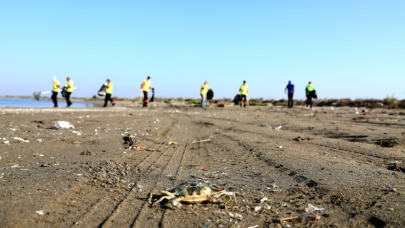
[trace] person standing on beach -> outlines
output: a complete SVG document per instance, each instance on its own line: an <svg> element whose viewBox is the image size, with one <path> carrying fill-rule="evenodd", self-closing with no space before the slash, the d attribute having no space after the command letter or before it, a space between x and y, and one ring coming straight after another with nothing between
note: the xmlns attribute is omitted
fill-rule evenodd
<svg viewBox="0 0 405 228"><path fill-rule="evenodd" d="M205 107L206 106L207 98L207 94L208 90L210 90L212 89L208 87L208 81L205 81L204 84L202 84L200 92L201 97L201 101L202 107Z"/></svg>
<svg viewBox="0 0 405 228"><path fill-rule="evenodd" d="M314 87L313 87L311 82L309 82L307 87L306 88L306 95L307 99L306 106L307 108L309 104L311 109L312 107L312 96L311 92L314 91Z"/></svg>
<svg viewBox="0 0 405 228"><path fill-rule="evenodd" d="M71 81L70 77L67 77L67 81L68 81L66 88L67 86L67 88L66 92L67 90L66 97L67 107L69 107L73 104L72 103L70 100L71 93L72 93L74 89L74 85L72 79Z"/></svg>
<svg viewBox="0 0 405 228"><path fill-rule="evenodd" d="M54 84L53 82L53 87L51 99L53 101L54 105L54 107L58 107L57 95L58 95L59 90L60 86L60 82L57 79L55 75L53 78Z"/></svg>
<svg viewBox="0 0 405 228"><path fill-rule="evenodd" d="M152 77L148 76L146 81L145 79L141 85L141 89L143 92L144 99L143 100L143 107L147 107L148 103L148 95L149 89L152 89L150 80L151 78Z"/></svg>
<svg viewBox="0 0 405 228"><path fill-rule="evenodd" d="M245 109L247 104L248 90L248 85L247 85L245 80L244 79L243 83L240 88L239 91L241 93L240 106L241 108L243 104L244 102L244 105Z"/></svg>
<svg viewBox="0 0 405 228"><path fill-rule="evenodd" d="M291 79L288 83L288 84L285 89L285 95L287 92L288 89L288 108L293 108L293 97L295 93L295 86L292 84Z"/></svg>
<svg viewBox="0 0 405 228"><path fill-rule="evenodd" d="M115 105L115 103L112 98L113 88L113 83L109 80L111 79L107 79L107 84L105 84L107 88L106 91L105 102L103 107L107 107L108 102L109 100L114 107Z"/></svg>

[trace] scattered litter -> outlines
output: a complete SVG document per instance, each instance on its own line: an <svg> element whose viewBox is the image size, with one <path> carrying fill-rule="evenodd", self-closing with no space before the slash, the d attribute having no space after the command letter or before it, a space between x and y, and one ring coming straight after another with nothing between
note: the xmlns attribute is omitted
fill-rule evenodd
<svg viewBox="0 0 405 228"><path fill-rule="evenodd" d="M207 222L212 222L212 220L208 219L207 218Z"/></svg>
<svg viewBox="0 0 405 228"><path fill-rule="evenodd" d="M249 228L258 228L259 226L260 225L256 225L248 227Z"/></svg>
<svg viewBox="0 0 405 228"><path fill-rule="evenodd" d="M44 215L44 211L42 210L37 211L35 212L40 215Z"/></svg>
<svg viewBox="0 0 405 228"><path fill-rule="evenodd" d="M45 155L43 154L34 153L34 154L31 155L35 157L38 156L43 157Z"/></svg>
<svg viewBox="0 0 405 228"><path fill-rule="evenodd" d="M305 210L307 211L305 212L311 213L318 210L320 211L325 209L324 208L318 207L316 207L310 204L308 204L308 206Z"/></svg>
<svg viewBox="0 0 405 228"><path fill-rule="evenodd" d="M178 142L170 141L169 142L165 142L161 144L170 145L178 145L179 143Z"/></svg>
<svg viewBox="0 0 405 228"><path fill-rule="evenodd" d="M277 147L281 149L283 147L281 146Z"/></svg>
<svg viewBox="0 0 405 228"><path fill-rule="evenodd" d="M259 206L255 206L254 209L255 212L257 212L261 210L261 207Z"/></svg>
<svg viewBox="0 0 405 228"><path fill-rule="evenodd" d="M22 138L18 137L14 137L15 140L17 140L22 143L29 143L29 140L26 140Z"/></svg>
<svg viewBox="0 0 405 228"><path fill-rule="evenodd" d="M18 164L16 164L10 167L13 168L20 168L23 167Z"/></svg>
<svg viewBox="0 0 405 228"><path fill-rule="evenodd" d="M55 125L55 128L64 128L68 129L70 128L74 129L74 126L69 123L70 122L62 121L57 121Z"/></svg>
<svg viewBox="0 0 405 228"><path fill-rule="evenodd" d="M207 171L209 170L204 168L203 171Z"/></svg>
<svg viewBox="0 0 405 228"><path fill-rule="evenodd" d="M2 157L0 155L0 160L2 160Z"/></svg>
<svg viewBox="0 0 405 228"><path fill-rule="evenodd" d="M3 144L7 144L11 143L7 140L8 141L4 141Z"/></svg>
<svg viewBox="0 0 405 228"><path fill-rule="evenodd" d="M261 199L260 198L259 202L262 203L269 200L267 199L269 198L265 197Z"/></svg>
<svg viewBox="0 0 405 228"><path fill-rule="evenodd" d="M282 128L281 124L279 127L276 127L273 129L278 131Z"/></svg>
<svg viewBox="0 0 405 228"><path fill-rule="evenodd" d="M275 185L277 184L273 184L272 186L267 187L267 190L274 191L278 191L278 186Z"/></svg>
<svg viewBox="0 0 405 228"><path fill-rule="evenodd" d="M38 139L35 141L42 142L44 141L42 139Z"/></svg>

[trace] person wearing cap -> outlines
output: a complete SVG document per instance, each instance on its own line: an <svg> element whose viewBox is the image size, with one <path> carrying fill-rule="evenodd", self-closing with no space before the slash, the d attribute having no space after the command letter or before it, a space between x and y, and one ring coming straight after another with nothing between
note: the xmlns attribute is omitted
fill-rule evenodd
<svg viewBox="0 0 405 228"><path fill-rule="evenodd" d="M74 89L74 85L72 79L71 81L70 77L67 77L67 80L68 82L66 86L67 89L66 90L67 92L65 98L67 103L67 107L69 107L73 104L72 103L70 100L71 93L72 93Z"/></svg>
<svg viewBox="0 0 405 228"><path fill-rule="evenodd" d="M53 82L53 87L51 99L53 101L54 105L54 107L58 107L57 95L58 95L59 90L60 86L60 82L57 79L55 75L53 78L54 84Z"/></svg>
<svg viewBox="0 0 405 228"><path fill-rule="evenodd" d="M311 82L309 82L307 87L306 88L306 95L307 99L306 103L306 107L308 107L309 104L311 109L312 107L312 97L311 92L314 91L314 87L313 87Z"/></svg>
<svg viewBox="0 0 405 228"><path fill-rule="evenodd" d="M151 87L151 83L150 81L151 77L149 76L148 76L146 81L145 79L141 85L141 89L143 92L144 99L143 100L143 107L147 107L148 103L148 93L149 89L154 89Z"/></svg>
<svg viewBox="0 0 405 228"><path fill-rule="evenodd" d="M288 84L285 89L285 93L286 95L288 90L288 108L292 108L293 106L293 97L295 93L295 86L292 84L291 79L288 83Z"/></svg>
<svg viewBox="0 0 405 228"><path fill-rule="evenodd" d="M244 104L245 109L246 108L248 92L248 85L247 85L245 80L244 80L242 85L240 87L239 91L241 95L240 104L240 108Z"/></svg>
<svg viewBox="0 0 405 228"><path fill-rule="evenodd" d="M205 107L206 106L207 98L207 94L208 90L210 90L212 89L208 87L208 81L205 81L204 84L202 84L200 92L201 97L201 101L202 107Z"/></svg>
<svg viewBox="0 0 405 228"><path fill-rule="evenodd" d="M104 85L107 87L106 91L105 102L103 107L107 107L108 102L109 100L114 107L115 105L115 103L112 98L113 87L113 83L109 80L111 79L107 79L107 83Z"/></svg>

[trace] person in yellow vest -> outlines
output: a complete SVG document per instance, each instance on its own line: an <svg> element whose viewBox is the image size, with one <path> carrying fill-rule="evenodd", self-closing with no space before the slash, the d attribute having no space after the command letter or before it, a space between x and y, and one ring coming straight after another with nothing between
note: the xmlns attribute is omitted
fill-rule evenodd
<svg viewBox="0 0 405 228"><path fill-rule="evenodd" d="M107 88L106 90L106 94L105 99L104 107L108 107L107 106L109 100L114 107L115 105L115 103L112 98L113 88L113 83L109 80L111 79L107 79L107 84L105 84Z"/></svg>
<svg viewBox="0 0 405 228"><path fill-rule="evenodd" d="M74 85L72 79L71 81L70 77L67 77L67 80L68 82L66 86L67 88L67 93L65 97L66 98L67 106L68 107L69 107L73 104L72 103L70 100L71 93L72 93L74 89Z"/></svg>
<svg viewBox="0 0 405 228"><path fill-rule="evenodd" d="M204 84L202 84L200 92L201 97L201 101L202 107L205 107L207 103L207 94L208 90L210 90L212 89L208 87L208 81L205 81Z"/></svg>
<svg viewBox="0 0 405 228"><path fill-rule="evenodd" d="M313 87L311 82L309 82L308 86L306 88L306 95L307 99L306 103L306 107L308 107L309 104L311 109L312 107L312 97L311 93L314 89L314 87Z"/></svg>
<svg viewBox="0 0 405 228"><path fill-rule="evenodd" d="M239 90L241 94L240 107L242 107L244 101L244 107L246 108L248 93L248 84L247 86L246 81L243 81L243 83L240 88Z"/></svg>
<svg viewBox="0 0 405 228"><path fill-rule="evenodd" d="M53 101L54 105L54 107L58 107L58 105L57 96L59 91L60 85L60 83L54 75L53 79L54 83L53 82L53 87L51 99Z"/></svg>
<svg viewBox="0 0 405 228"><path fill-rule="evenodd" d="M144 99L143 100L143 107L147 107L148 103L148 95L149 89L154 89L151 87L151 83L150 81L151 77L149 76L148 76L146 81L145 79L141 85L141 89L143 92Z"/></svg>

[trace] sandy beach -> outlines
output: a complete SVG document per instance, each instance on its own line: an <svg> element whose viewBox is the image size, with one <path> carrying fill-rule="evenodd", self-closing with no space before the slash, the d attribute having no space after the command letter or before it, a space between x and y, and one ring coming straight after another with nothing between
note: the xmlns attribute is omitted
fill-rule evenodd
<svg viewBox="0 0 405 228"><path fill-rule="evenodd" d="M0 113L0 203L0 220L3 227L244 227L363 227L405 227L405 112L400 109L374 109L366 110L343 107L338 108L318 107L312 110L299 106L293 109L282 107L209 107L205 108L182 105L157 104L143 109L138 103L126 102L115 107L69 108L1 108ZM161 190L189 182L198 182L240 193L234 206L208 203L185 205L177 210L170 210L162 206L152 208L147 201L151 190ZM139 150L129 149L123 138L128 135L133 135ZM75 129L54 129L56 121L69 121ZM310 204L321 209L305 215ZM299 217L281 222L281 218ZM167 142L177 142L177 145L167 145ZM25 143L15 137L30 141ZM268 200L260 202L266 196Z"/></svg>

